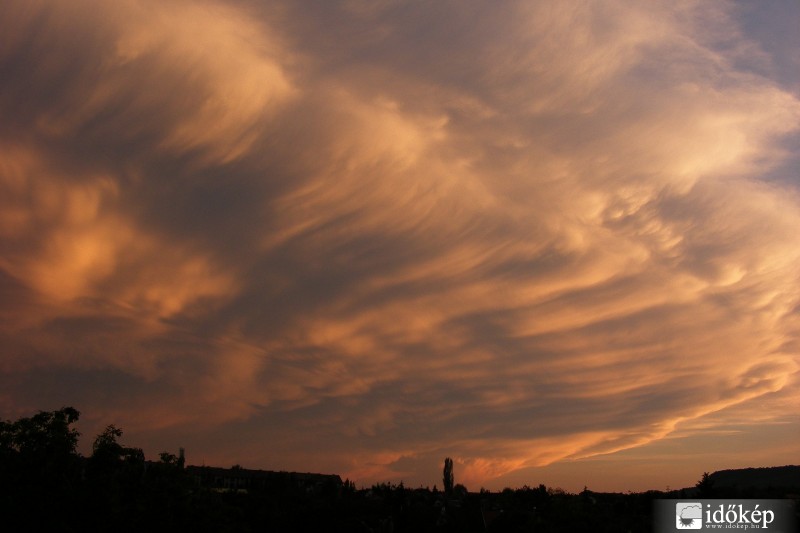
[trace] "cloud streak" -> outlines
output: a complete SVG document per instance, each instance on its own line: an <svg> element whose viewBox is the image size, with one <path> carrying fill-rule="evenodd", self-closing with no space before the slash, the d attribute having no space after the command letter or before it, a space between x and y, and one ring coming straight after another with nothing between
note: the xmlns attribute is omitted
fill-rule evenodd
<svg viewBox="0 0 800 533"><path fill-rule="evenodd" d="M714 432L713 413L734 411L756 426L783 423L797 392L799 204L797 183L765 178L796 156L799 92L754 66L769 54L745 32L737 5L692 2L639 7L608 3L363 3L139 2L6 2L0 41L0 109L0 199L0 336L3 346L0 405L6 417L71 402L88 414L88 432L113 421L157 447L177 441L207 458L269 468L336 471L365 482L387 479L434 483L442 456L455 457L461 482L490 485L534 468L664 443L695 423L699 433ZM775 415L763 415L777 394Z"/></svg>

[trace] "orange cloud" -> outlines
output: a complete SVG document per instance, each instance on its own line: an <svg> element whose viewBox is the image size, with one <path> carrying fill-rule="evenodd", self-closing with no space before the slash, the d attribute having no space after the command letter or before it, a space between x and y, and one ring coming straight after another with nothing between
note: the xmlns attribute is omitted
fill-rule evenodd
<svg viewBox="0 0 800 533"><path fill-rule="evenodd" d="M789 142L797 130L800 100L778 80L746 67L765 53L749 40L728 7L695 2L646 6L508 2L490 8L383 4L245 6L222 2L7 3L0 31L0 111L7 120L0 128L0 292L4 356L2 405L40 407L35 401L78 403L142 432L155 443L161 434L186 439L209 457L245 457L263 467L331 470L369 481L401 476L412 483L435 479L443 456L452 456L470 488L535 468L623 453L726 429L730 412L766 426L784 421L797 394L799 207L796 186L769 176L797 156Z"/></svg>

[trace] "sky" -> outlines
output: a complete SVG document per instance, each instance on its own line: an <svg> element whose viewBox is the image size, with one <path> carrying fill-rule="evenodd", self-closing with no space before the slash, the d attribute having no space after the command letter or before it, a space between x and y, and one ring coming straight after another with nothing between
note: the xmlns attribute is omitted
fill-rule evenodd
<svg viewBox="0 0 800 533"><path fill-rule="evenodd" d="M108 423L123 428L122 444L141 446L148 457L185 447L188 463L338 474L363 486L384 481L442 488L443 458L453 457L455 480L473 490L544 484L571 490L635 491L693 486L705 470L795 464L800 454L800 140L800 5L796 0L753 2L662 1L178 0L5 0L0 8L0 416L8 420L70 405L81 411L82 454Z"/></svg>

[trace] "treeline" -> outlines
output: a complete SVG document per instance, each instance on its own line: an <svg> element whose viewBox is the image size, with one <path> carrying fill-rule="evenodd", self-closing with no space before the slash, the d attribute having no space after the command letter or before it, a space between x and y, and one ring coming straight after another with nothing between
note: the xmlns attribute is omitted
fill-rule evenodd
<svg viewBox="0 0 800 533"><path fill-rule="evenodd" d="M349 481L335 490L310 491L298 484L284 483L267 486L257 491L221 491L212 486L205 486L187 472L182 455L162 452L157 460L147 460L141 448L123 446L119 441L123 431L111 424L94 439L90 457L83 457L77 451L79 432L71 426L80 418L75 408L67 407L56 411L44 412L14 421L0 421L0 518L3 524L2 531L90 532L211 532L292 531L306 527L321 531L361 531L348 515L349 509L341 504L343 492L354 493L354 485Z"/></svg>
<svg viewBox="0 0 800 533"><path fill-rule="evenodd" d="M353 482L323 483L319 490L291 481L294 475L267 477L268 482L250 483L245 491L238 486L224 489L203 477L228 475L241 478L242 468L216 469L184 466L183 454L161 453L157 461L148 461L141 449L120 444L121 430L111 424L95 438L89 458L76 453L79 434L72 426L80 415L73 407L0 423L0 516L6 531L109 532L240 532L299 531L380 533L420 532L584 532L651 531L653 501L658 498L711 497L785 497L784 489L748 489L743 493L729 487L715 487L715 479L706 473L694 488L684 491L613 494L584 491L574 494L543 486L472 493L454 481L451 463L445 462L444 491L384 483L357 490Z"/></svg>
<svg viewBox="0 0 800 533"><path fill-rule="evenodd" d="M320 491L288 481L292 476L276 478L277 482L226 490L189 472L202 469L185 468L182 454L161 453L157 461L148 461L141 449L121 445L122 430L112 425L95 437L89 458L77 454L79 433L72 427L80 413L71 407L9 422L0 422L0 515L10 531L140 532L165 531L210 532L291 531L349 532L552 531L585 531L590 523L593 531L647 530L649 522L649 497L621 497L602 504L587 492L578 496L543 487L470 494L464 486L453 483L452 462L445 474L444 492L425 488L410 489L401 484L381 484L359 491L349 479L335 488L326 483ZM231 476L236 476L240 468L226 469Z"/></svg>
<svg viewBox="0 0 800 533"><path fill-rule="evenodd" d="M194 519L203 517L197 498L186 498L191 491L191 484L182 471L182 464L174 454L162 453L159 461L147 461L141 449L122 446L118 441L123 432L112 425L95 438L91 456L86 458L76 453L79 432L70 426L78 420L79 411L68 407L57 411L39 413L29 418L0 422L0 515L7 524L16 526L7 531L125 531L208 530Z"/></svg>

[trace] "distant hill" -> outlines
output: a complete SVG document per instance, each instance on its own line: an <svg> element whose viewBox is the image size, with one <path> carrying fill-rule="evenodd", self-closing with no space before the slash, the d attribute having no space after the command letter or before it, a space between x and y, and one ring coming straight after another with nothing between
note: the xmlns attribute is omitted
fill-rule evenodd
<svg viewBox="0 0 800 533"><path fill-rule="evenodd" d="M774 488L795 488L800 489L800 466L787 466L756 468L735 469L716 471L709 476L715 487L720 488L755 488L759 489Z"/></svg>

